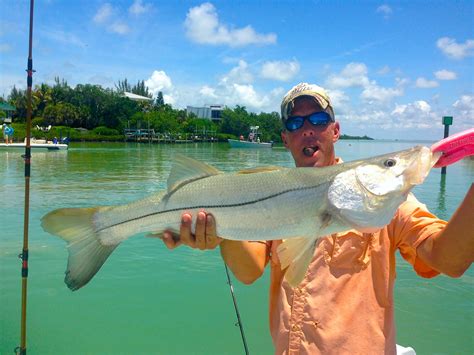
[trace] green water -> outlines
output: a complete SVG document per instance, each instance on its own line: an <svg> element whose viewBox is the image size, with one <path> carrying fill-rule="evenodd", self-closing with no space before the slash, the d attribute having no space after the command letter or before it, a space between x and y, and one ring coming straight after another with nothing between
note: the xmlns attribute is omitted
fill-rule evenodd
<svg viewBox="0 0 474 355"><path fill-rule="evenodd" d="M30 269L28 283L27 346L29 354L243 354L243 348L223 265L218 251L198 252L185 247L169 252L160 241L138 237L126 241L116 250L90 284L76 292L71 292L63 282L67 256L64 242L42 231L39 220L42 215L56 208L126 203L164 189L173 154L180 153L205 161L224 171L233 171L265 164L293 166L291 156L284 149L252 150L229 149L226 144L153 145L84 143L71 145L69 152L34 152L32 162L30 230ZM398 258L396 294L397 343L415 348L418 354L472 354L474 347L473 267L461 279L450 279L443 276L428 280L419 278L405 261ZM20 341L21 265L17 255L21 252L23 232L24 167L20 152L0 152L1 233L0 238L0 354L11 354ZM433 170L425 183L415 189L416 196L440 217L449 219L474 179L474 161L466 159L449 168L446 182L442 183L439 169ZM267 324L267 274L252 286L241 285L234 279L234 286L251 354L272 354L272 347ZM346 161L402 149L416 145L412 142L339 141L336 152Z"/></svg>

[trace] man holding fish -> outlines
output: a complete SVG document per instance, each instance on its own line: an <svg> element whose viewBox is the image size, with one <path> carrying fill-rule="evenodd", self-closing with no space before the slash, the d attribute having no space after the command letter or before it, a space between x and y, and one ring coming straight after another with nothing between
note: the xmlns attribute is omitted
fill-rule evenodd
<svg viewBox="0 0 474 355"><path fill-rule="evenodd" d="M282 246L282 241L256 241L223 239L219 237L218 219L204 209L193 216L189 213L183 213L179 233L181 238L176 238L176 232L166 231L161 237L168 248L172 249L182 244L203 250L220 246L222 257L238 280L249 285L262 275L267 264L271 266L270 301L270 329L276 353L306 353L311 354L328 353L395 354L396 350L393 291L395 278L395 253L397 249L420 276L430 278L442 273L452 277L459 277L469 268L474 258L474 188L472 184L466 197L448 223L433 215L411 194L398 208L387 226L379 228L377 223L365 223L368 215L357 215L359 209L379 207L374 201L384 195L384 184L394 184L396 174L385 183L383 174L379 175L376 168L357 167L354 172L337 174L338 186L333 180L324 195L331 203L332 209L328 208L317 215L319 231L327 232L318 241L305 238L290 238ZM340 129L330 100L323 88L302 82L290 90L283 99L281 107L283 125L282 140L293 156L297 167L325 167L339 164L341 160L335 154L334 144L339 139ZM345 218L350 219L355 228L345 232L331 232L330 224ZM363 188L370 199L350 196L356 188ZM382 161L386 169L401 162L404 157ZM405 199L404 190L390 195L391 200ZM423 158L419 158L412 166L424 164ZM414 178L411 184L419 183L424 176ZM403 171L406 176L416 173ZM369 181L372 175L377 181Z"/></svg>

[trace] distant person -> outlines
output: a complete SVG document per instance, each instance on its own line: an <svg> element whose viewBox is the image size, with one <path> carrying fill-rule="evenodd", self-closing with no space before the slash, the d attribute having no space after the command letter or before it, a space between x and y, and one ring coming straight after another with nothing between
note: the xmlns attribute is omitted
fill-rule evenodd
<svg viewBox="0 0 474 355"><path fill-rule="evenodd" d="M10 144L13 143L14 128L9 125L5 124L4 125L3 131L4 139L6 144Z"/></svg>
<svg viewBox="0 0 474 355"><path fill-rule="evenodd" d="M244 136L242 135L241 134L239 138L241 142L242 141L244 140Z"/></svg>
<svg viewBox="0 0 474 355"><path fill-rule="evenodd" d="M280 263L276 250L281 241L254 242L226 240L219 238L214 217L204 211L198 213L194 236L191 232L191 217L188 212L182 215L179 241L175 240L170 232L165 232L162 238L167 247L172 249L182 244L201 249L212 249L219 245L223 259L238 280L249 285L262 276L265 266L271 266L269 294L270 331L276 354L396 354L396 334L394 314L394 286L396 275L396 252L398 251L420 277L431 278L441 273L453 277L460 277L471 265L474 259L474 183L449 222L439 219L412 195L398 209L392 220L388 225L373 233L364 233L354 230L321 237L317 245L303 281L293 289L284 278L285 270L281 270ZM336 119L331 102L325 91L319 86L301 83L290 90L282 100L281 113L284 130L281 135L284 145L291 153L297 167L324 167L341 163L341 159L335 155L335 144L340 135L340 125ZM463 312L452 305L454 311Z"/></svg>
<svg viewBox="0 0 474 355"><path fill-rule="evenodd" d="M249 136L249 141L252 142L254 141L254 133L250 133Z"/></svg>

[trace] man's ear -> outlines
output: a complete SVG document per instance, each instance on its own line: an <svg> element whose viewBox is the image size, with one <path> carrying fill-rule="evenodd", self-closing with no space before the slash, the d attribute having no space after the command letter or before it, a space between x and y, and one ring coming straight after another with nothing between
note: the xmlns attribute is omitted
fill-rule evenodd
<svg viewBox="0 0 474 355"><path fill-rule="evenodd" d="M335 121L333 125L333 142L335 143L340 137L340 126L338 121Z"/></svg>
<svg viewBox="0 0 474 355"><path fill-rule="evenodd" d="M288 148L288 144L287 140L286 131L282 131L281 133L281 137L284 145L287 149Z"/></svg>

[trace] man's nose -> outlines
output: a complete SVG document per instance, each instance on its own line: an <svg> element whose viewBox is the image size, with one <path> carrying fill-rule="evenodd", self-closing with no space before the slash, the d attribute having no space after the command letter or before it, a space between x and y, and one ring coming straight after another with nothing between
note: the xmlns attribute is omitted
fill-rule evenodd
<svg viewBox="0 0 474 355"><path fill-rule="evenodd" d="M307 137L308 136L312 136L316 134L315 130L316 126L312 124L307 120L305 120L302 128L303 132L303 136Z"/></svg>

